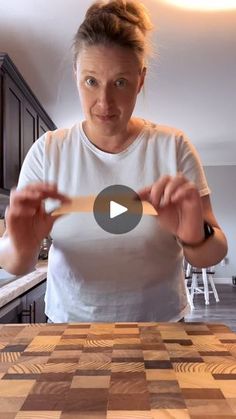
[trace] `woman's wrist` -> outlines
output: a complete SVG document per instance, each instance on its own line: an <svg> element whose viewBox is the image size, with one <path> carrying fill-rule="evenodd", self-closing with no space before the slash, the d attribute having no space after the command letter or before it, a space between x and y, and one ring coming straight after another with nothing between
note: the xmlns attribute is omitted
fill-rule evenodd
<svg viewBox="0 0 236 419"><path fill-rule="evenodd" d="M188 242L183 241L179 238L177 237L179 243L185 248L193 248L191 249L197 248L203 245L210 237L214 235L214 229L208 222L204 220L203 228L204 230L204 237L199 241L190 243Z"/></svg>

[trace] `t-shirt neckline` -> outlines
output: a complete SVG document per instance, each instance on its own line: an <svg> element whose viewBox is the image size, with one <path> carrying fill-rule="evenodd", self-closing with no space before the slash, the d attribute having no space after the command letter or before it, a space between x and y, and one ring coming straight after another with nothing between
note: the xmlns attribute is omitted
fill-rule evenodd
<svg viewBox="0 0 236 419"><path fill-rule="evenodd" d="M112 160L110 159L116 160L120 159L129 154L138 146L142 139L144 134L146 123L144 119L144 124L142 128L132 143L125 149L120 152L116 153L111 153L101 150L94 145L89 139L85 133L84 129L83 128L83 122L85 121L80 121L79 124L79 128L82 140L87 147L95 153L105 159L107 159Z"/></svg>

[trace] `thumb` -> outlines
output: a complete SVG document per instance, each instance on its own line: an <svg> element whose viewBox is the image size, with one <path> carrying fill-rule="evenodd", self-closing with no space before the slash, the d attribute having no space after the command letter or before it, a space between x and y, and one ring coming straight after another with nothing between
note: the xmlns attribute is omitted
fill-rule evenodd
<svg viewBox="0 0 236 419"><path fill-rule="evenodd" d="M150 196L151 190L151 186L147 186L149 187L146 187L138 191L137 193L139 197L142 201L146 201L151 202L151 198Z"/></svg>
<svg viewBox="0 0 236 419"><path fill-rule="evenodd" d="M53 224L54 224L55 221L58 221L56 220L60 218L65 215L67 214L62 214L64 213L60 214L57 214L53 215L55 214L50 214L50 216L52 220Z"/></svg>
<svg viewBox="0 0 236 419"><path fill-rule="evenodd" d="M43 217L45 217L51 224L52 227L54 223L54 222L65 214L54 214L54 210L50 212L46 212L45 209L45 204L43 201L40 206L39 211Z"/></svg>

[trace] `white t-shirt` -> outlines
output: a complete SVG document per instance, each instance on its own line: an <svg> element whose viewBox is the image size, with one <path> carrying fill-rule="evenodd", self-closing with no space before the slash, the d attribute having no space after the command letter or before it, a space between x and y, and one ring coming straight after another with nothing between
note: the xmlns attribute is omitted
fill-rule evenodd
<svg viewBox="0 0 236 419"><path fill-rule="evenodd" d="M107 233L98 226L92 213L74 213L60 217L55 223L51 233L53 241L49 254L46 297L46 315L54 322L80 322L165 321L173 321L181 318L188 308L183 275L183 253L181 247L173 236L159 225L157 216L143 216L137 227L129 233L118 235ZM125 150L116 154L105 153L93 145L86 136L81 123L76 124L70 129L59 129L42 136L32 146L24 161L19 180L18 189L29 183L37 181L55 182L61 192L71 196L96 195L107 186L118 184L125 185L136 191L155 182L159 177L166 174L174 175L181 172L197 185L201 196L209 194L207 183L198 157L194 148L186 138L182 132L145 121L144 127L133 143Z"/></svg>

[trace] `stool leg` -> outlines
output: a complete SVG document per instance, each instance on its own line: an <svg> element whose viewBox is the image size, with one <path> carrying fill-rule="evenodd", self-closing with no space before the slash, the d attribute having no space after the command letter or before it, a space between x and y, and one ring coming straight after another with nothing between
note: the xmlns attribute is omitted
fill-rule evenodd
<svg viewBox="0 0 236 419"><path fill-rule="evenodd" d="M219 302L220 301L218 295L214 282L213 277L210 273L208 276L210 284L211 284L211 286L216 302Z"/></svg>
<svg viewBox="0 0 236 419"><path fill-rule="evenodd" d="M188 280L186 278L185 280L185 285L186 291L188 302L190 306L191 310L193 310L195 308L193 302L189 289L187 285L188 284Z"/></svg>
<svg viewBox="0 0 236 419"><path fill-rule="evenodd" d="M186 272L186 276L189 277L191 273L191 266L188 262Z"/></svg>
<svg viewBox="0 0 236 419"><path fill-rule="evenodd" d="M191 286L190 295L192 301L193 303L194 298L194 294L196 286L196 279L197 275L193 273L192 276Z"/></svg>
<svg viewBox="0 0 236 419"><path fill-rule="evenodd" d="M204 288L204 290L205 304L208 305L209 305L209 293L208 282L207 275L205 267L203 270L202 268L202 276Z"/></svg>

